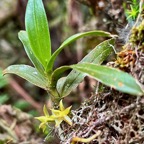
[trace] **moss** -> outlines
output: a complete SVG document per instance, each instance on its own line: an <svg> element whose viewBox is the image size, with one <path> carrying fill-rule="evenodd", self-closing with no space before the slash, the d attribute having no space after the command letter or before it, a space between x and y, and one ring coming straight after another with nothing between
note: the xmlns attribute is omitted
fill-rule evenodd
<svg viewBox="0 0 144 144"><path fill-rule="evenodd" d="M122 68L132 66L134 65L136 60L136 56L134 55L136 55L134 50L129 49L124 47L124 49L120 52L117 54L116 66L117 65Z"/></svg>
<svg viewBox="0 0 144 144"><path fill-rule="evenodd" d="M141 49L141 46L144 47L144 19L141 24L139 26L135 27L134 26L131 32L130 41L133 45L136 45L140 47Z"/></svg>

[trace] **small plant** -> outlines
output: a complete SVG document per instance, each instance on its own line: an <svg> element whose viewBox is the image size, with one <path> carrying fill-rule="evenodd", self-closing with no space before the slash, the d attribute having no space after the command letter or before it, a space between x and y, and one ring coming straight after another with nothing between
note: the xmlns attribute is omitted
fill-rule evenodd
<svg viewBox="0 0 144 144"><path fill-rule="evenodd" d="M126 16L128 20L134 20L132 21L136 20L137 17L139 13L139 2L136 0L132 0L131 4L130 5L130 10L129 10L125 8Z"/></svg>
<svg viewBox="0 0 144 144"><path fill-rule="evenodd" d="M87 74L88 75L101 82L106 85L126 93L139 96L143 95L144 93L140 86L139 82L132 77L128 74L119 70L105 66L101 66L102 62L106 59L113 50L115 38L115 36L107 32L103 31L90 31L76 34L70 37L64 41L56 51L52 55L51 50L51 43L49 31L48 23L42 0L29 0L28 2L25 19L26 31L20 31L18 35L24 46L26 52L34 67L26 65L13 65L4 70L4 74L10 73L15 74L25 79L35 85L44 89L49 92L54 103L58 104L60 101L60 110L53 109L51 117L47 112L45 106L44 109L45 116L37 118L42 122L42 126L51 121L55 121L57 126L64 120L71 124L70 120L67 116L70 110L70 108L65 112L61 99L69 95L71 91L79 85ZM97 46L88 54L77 64L68 66L63 66L53 70L55 60L60 52L68 45L80 38L85 36L89 36L91 35L108 37L111 38L101 43ZM69 69L74 69L66 77L62 77L64 72ZM69 119L69 121L65 120Z"/></svg>

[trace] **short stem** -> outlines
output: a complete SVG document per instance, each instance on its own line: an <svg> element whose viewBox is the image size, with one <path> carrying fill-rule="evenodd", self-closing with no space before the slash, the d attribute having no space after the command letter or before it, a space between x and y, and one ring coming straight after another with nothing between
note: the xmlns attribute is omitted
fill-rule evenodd
<svg viewBox="0 0 144 144"><path fill-rule="evenodd" d="M50 94L51 101L53 102L54 107L58 105L60 100L61 100L61 98L56 90L57 89L50 89L46 91L48 92L46 93Z"/></svg>
<svg viewBox="0 0 144 144"><path fill-rule="evenodd" d="M52 72L50 69L47 73L45 70L45 74L48 82L48 86L47 91L50 95L51 99L54 104L54 106L56 106L60 103L59 102L61 99L56 89L56 87L51 86L51 80L52 82L51 78Z"/></svg>

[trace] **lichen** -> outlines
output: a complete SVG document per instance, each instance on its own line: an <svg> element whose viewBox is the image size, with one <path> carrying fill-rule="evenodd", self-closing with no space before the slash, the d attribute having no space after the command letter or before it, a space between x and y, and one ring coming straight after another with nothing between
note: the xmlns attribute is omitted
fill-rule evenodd
<svg viewBox="0 0 144 144"><path fill-rule="evenodd" d="M72 140L76 137L83 139L88 139L94 135L98 132L101 132L98 136L88 143L91 144L128 144L139 143L139 144L144 142L144 100L143 96L141 97L135 97L127 94L121 93L111 88L106 87L99 83L98 88L103 87L102 91L100 91L96 94L93 94L90 99L81 104L80 108L72 111L72 119L73 125L71 126L65 123L61 124L62 133L58 134L61 140L61 144L71 144ZM140 25L132 29L129 42L124 45L122 49L117 55L117 59L112 66L120 69L127 72L137 79L142 85L140 86L144 87L144 54L143 50L144 40L144 20ZM76 144L83 144L83 142L76 142Z"/></svg>

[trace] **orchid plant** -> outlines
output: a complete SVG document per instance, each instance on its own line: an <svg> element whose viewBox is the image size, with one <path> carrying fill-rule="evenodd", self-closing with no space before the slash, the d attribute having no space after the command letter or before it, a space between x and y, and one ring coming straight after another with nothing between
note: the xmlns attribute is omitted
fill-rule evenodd
<svg viewBox="0 0 144 144"><path fill-rule="evenodd" d="M78 86L83 80L86 75L90 76L106 85L114 88L119 91L133 95L140 96L144 94L143 90L142 90L139 82L130 75L117 69L116 69L101 65L104 60L108 57L113 50L115 40L115 36L107 32L98 30L91 31L78 33L70 37L64 41L56 51L52 55L51 50L51 42L48 23L47 18L43 4L41 0L28 0L26 12L25 19L26 30L20 31L18 35L19 38L23 44L25 50L34 67L27 65L22 64L20 65L12 65L7 68L2 72L5 74L15 74L21 77L35 85L46 90L50 95L54 103L58 103L60 102L59 106L60 110L53 109L51 110L52 114L51 117L48 113L44 105L44 114L46 115L38 118L41 122L40 127L44 127L47 122L55 121L57 127L64 119L68 124L72 125L71 119L67 116L70 111L70 107L66 109L64 107L61 100L62 99L70 94L70 92ZM110 38L104 41L98 45L90 52L77 64L66 66L62 66L56 69L53 69L54 63L59 53L68 45L80 38L87 36L100 36ZM73 70L65 77L63 77L63 73L69 69Z"/></svg>

